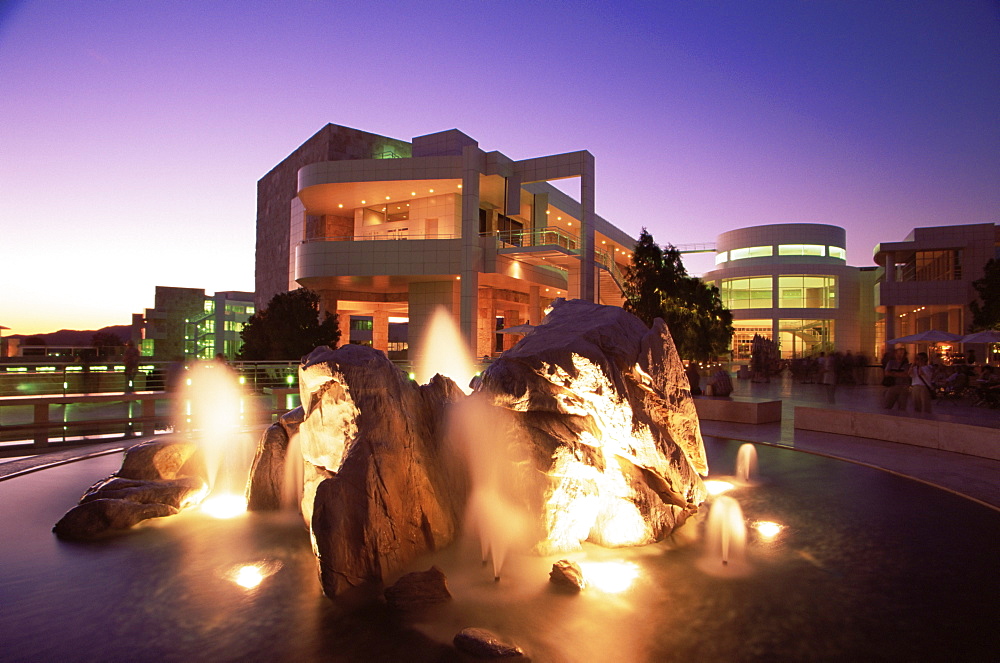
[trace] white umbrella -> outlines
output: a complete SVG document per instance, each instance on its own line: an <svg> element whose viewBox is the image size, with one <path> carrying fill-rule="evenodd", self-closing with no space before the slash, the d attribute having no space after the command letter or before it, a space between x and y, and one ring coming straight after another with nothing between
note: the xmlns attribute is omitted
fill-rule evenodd
<svg viewBox="0 0 1000 663"><path fill-rule="evenodd" d="M964 336L961 340L964 343L1000 343L1000 331L994 330L985 330Z"/></svg>
<svg viewBox="0 0 1000 663"><path fill-rule="evenodd" d="M964 340L962 335L935 330L930 330L890 340L887 344L906 343L924 343L949 342L956 342Z"/></svg>
<svg viewBox="0 0 1000 663"><path fill-rule="evenodd" d="M535 327L534 325L526 324L522 324L498 330L497 329L497 333L512 334L527 334L531 332Z"/></svg>

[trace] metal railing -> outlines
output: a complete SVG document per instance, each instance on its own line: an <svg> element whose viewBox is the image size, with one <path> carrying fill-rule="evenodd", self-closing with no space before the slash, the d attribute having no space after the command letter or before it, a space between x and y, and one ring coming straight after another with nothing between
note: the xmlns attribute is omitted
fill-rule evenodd
<svg viewBox="0 0 1000 663"><path fill-rule="evenodd" d="M577 253L580 249L580 238L558 227L545 227L531 230L499 231L493 233L484 233L487 235L496 237L500 243L507 247L524 247L557 246Z"/></svg>
<svg viewBox="0 0 1000 663"><path fill-rule="evenodd" d="M302 243L325 242L379 241L451 239L459 239L461 234L453 233L422 233L400 232L387 232L383 233L377 233L331 236L313 236L304 238Z"/></svg>
<svg viewBox="0 0 1000 663"><path fill-rule="evenodd" d="M120 361L64 362L51 361L44 362L0 362L0 397L114 393L149 391L164 391L169 361L143 361L130 386L127 380L124 366ZM262 392L265 388L292 387L298 384L298 361L235 361L228 365L237 375L241 384L256 392Z"/></svg>

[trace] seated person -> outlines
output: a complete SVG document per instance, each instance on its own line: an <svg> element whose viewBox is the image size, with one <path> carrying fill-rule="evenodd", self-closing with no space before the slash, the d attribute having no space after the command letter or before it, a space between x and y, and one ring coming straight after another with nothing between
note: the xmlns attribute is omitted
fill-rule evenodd
<svg viewBox="0 0 1000 663"><path fill-rule="evenodd" d="M706 391L706 395L719 396L729 396L733 390L733 386L729 374L721 367L715 371L709 380Z"/></svg>

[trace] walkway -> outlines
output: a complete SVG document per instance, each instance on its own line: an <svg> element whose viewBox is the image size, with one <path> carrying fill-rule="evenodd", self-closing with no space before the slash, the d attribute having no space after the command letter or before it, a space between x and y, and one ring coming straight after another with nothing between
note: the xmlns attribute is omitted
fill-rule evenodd
<svg viewBox="0 0 1000 663"><path fill-rule="evenodd" d="M883 388L879 386L837 386L834 404L828 404L824 385L795 383L789 378L779 378L767 383L752 383L748 380L734 380L734 395L782 400L782 423L754 425L709 421L701 421L702 435L783 446L858 462L900 474L959 493L1000 508L1000 462L967 455L857 437L794 429L794 406L884 412L878 405ZM997 444L1000 445L1000 411L959 403L935 401L933 419L997 428Z"/></svg>

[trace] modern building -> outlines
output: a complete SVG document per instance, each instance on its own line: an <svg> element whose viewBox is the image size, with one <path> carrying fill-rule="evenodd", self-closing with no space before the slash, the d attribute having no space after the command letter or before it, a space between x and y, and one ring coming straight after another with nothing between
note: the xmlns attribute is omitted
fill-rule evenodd
<svg viewBox="0 0 1000 663"><path fill-rule="evenodd" d="M756 226L729 231L718 236L716 243L716 268L702 276L703 281L719 287L724 305L732 311L734 319L733 360L749 361L752 338L757 334L777 342L782 358L790 359L830 350L862 352L870 356L875 347L872 289L877 274L875 267L861 269L846 265L846 233L843 228L821 224L792 223Z"/></svg>
<svg viewBox="0 0 1000 663"><path fill-rule="evenodd" d="M903 241L881 243L874 248L874 261L881 267L875 290L875 304L879 317L877 323L877 342L882 346L889 340L932 329L963 335L969 333L972 316L968 305L979 296L971 283L983 277L986 263L991 259L1000 258L1000 226L989 223L918 228L911 231Z"/></svg>
<svg viewBox="0 0 1000 663"><path fill-rule="evenodd" d="M264 306L275 294L305 286L319 293L323 309L339 315L343 342L361 341L390 352L390 324L406 324L407 341L392 340L397 351L409 350L409 359L415 359L436 307L450 311L475 356L490 355L517 340L496 330L539 321L548 302L558 296L621 304L620 271L627 263L635 240L594 213L594 157L585 151L518 160L479 147L477 141L455 129L404 141L331 124L322 128L258 182L256 281L257 307ZM548 183L563 178L580 178L581 201L577 201ZM371 329L362 329L358 321L370 321Z"/></svg>
<svg viewBox="0 0 1000 663"><path fill-rule="evenodd" d="M145 314L133 314L132 337L144 355L163 361L180 355L187 358L210 359L221 353L229 359L233 359L242 345L240 331L255 311L254 292L226 291L208 295L203 289L156 286L154 308L145 310Z"/></svg>

